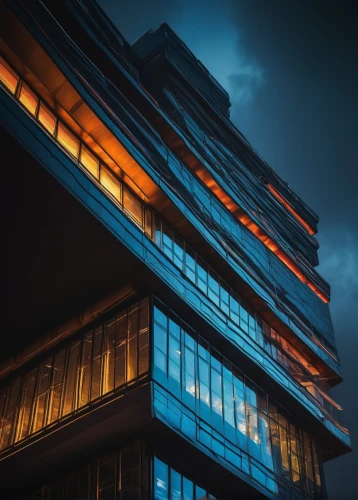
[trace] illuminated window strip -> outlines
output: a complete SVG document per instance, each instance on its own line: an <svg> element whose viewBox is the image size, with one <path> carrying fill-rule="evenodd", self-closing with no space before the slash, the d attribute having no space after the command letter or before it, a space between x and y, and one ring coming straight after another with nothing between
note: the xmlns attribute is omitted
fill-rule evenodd
<svg viewBox="0 0 358 500"><path fill-rule="evenodd" d="M77 411L105 398L129 385L146 377L149 369L149 302L146 298L108 317L104 316L98 326L90 325L82 332L75 334L55 348L47 351L39 362L18 375L13 376L0 390L0 451L35 434L72 415Z"/></svg>
<svg viewBox="0 0 358 500"><path fill-rule="evenodd" d="M325 294L319 287L312 282L302 270L283 249L279 247L265 231L224 191L209 172L194 154L190 151L182 140L169 142L166 138L165 130L163 127L161 136L167 146L173 149L186 166L192 170L197 176L227 209L244 225L273 253L298 277L300 281L308 286L323 302L328 303L330 299Z"/></svg>
<svg viewBox="0 0 358 500"><path fill-rule="evenodd" d="M44 104L38 97L38 100L35 114L32 106L28 109L26 105L27 101L22 103L28 110L33 117L34 113L36 119L46 130L73 159L90 174L91 178L96 179L106 191L117 205L128 214L133 221L142 228L145 232L177 266L176 258L170 256L165 248L162 248L162 242L166 236L163 227L167 226L164 222L160 224L160 230L161 236L159 242L153 233L152 222L154 212L149 208L132 192L127 187L121 179L110 169L97 158L90 149L81 142L78 137L59 120L55 116ZM213 271L202 261L206 268L209 269L209 274L217 276L217 282L220 283L219 288L224 287L224 289L229 290L229 295L243 305L243 300ZM197 276L198 272L198 261L202 260L183 240L182 245L186 261L189 255L194 255L194 275ZM17 79L17 89L7 87L18 99L21 94L21 90L23 85L22 79ZM230 317L229 308L220 304L219 307ZM89 166L88 159L84 160L84 157L89 155L93 163ZM62 132L61 141L58 140L58 133L59 127ZM198 278L194 278L194 283L201 289ZM253 312L252 315L262 322L261 318ZM15 74L12 69L5 63L7 68L11 69L13 75ZM66 135L69 139L67 144L65 140ZM94 164L98 166L98 170L94 169ZM280 363L280 364L286 369L285 363ZM0 64L5 62L0 57ZM26 88L33 92L26 84ZM245 305L246 311L250 309ZM98 171L98 176L93 173ZM260 341L255 341L260 346ZM283 352L281 356L285 356Z"/></svg>
<svg viewBox="0 0 358 500"><path fill-rule="evenodd" d="M294 209L276 189L276 188L269 183L267 183L267 186L269 190L274 196L277 200L281 202L284 206L299 222L306 230L309 234L310 236L314 236L315 232L311 227Z"/></svg>

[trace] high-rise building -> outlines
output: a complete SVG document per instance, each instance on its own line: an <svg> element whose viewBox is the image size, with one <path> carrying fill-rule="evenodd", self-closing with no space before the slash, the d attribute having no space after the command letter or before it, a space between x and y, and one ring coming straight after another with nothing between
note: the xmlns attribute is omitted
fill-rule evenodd
<svg viewBox="0 0 358 500"><path fill-rule="evenodd" d="M322 463L350 451L349 434L340 421L341 407L330 397L330 388L343 380L329 310L330 287L317 272L317 216L257 154L229 119L229 95L167 24L145 34L131 47L94 0L4 0L0 7L1 39L2 212L5 227L3 273L5 277L0 352L0 496L4 499L172 499L243 499L249 498L320 499L326 497Z"/></svg>

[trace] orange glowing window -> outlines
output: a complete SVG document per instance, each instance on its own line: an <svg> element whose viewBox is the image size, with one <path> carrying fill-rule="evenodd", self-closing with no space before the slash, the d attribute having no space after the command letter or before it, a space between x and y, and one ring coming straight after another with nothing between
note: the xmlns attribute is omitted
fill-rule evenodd
<svg viewBox="0 0 358 500"><path fill-rule="evenodd" d="M80 160L82 165L97 179L99 178L99 161L83 146L82 145L81 151L81 155Z"/></svg>
<svg viewBox="0 0 358 500"><path fill-rule="evenodd" d="M12 70L4 60L1 56L0 58L0 81L14 94L16 90L17 85L19 78L17 74Z"/></svg>
<svg viewBox="0 0 358 500"><path fill-rule="evenodd" d="M54 115L44 106L42 102L41 101L39 111L38 120L51 135L54 135L56 123L56 119Z"/></svg>
<svg viewBox="0 0 358 500"><path fill-rule="evenodd" d="M140 200L124 187L123 199L123 203L124 207L131 215L134 219L142 225L142 204Z"/></svg>
<svg viewBox="0 0 358 500"><path fill-rule="evenodd" d="M100 177L100 182L113 197L121 203L121 193L122 187L120 181L115 178L108 170L102 167L101 166Z"/></svg>
<svg viewBox="0 0 358 500"><path fill-rule="evenodd" d="M37 97L29 88L25 83L22 83L20 95L20 101L32 115L35 115L38 103L38 99Z"/></svg>
<svg viewBox="0 0 358 500"><path fill-rule="evenodd" d="M63 124L59 122L57 135L57 139L60 144L70 153L77 158L79 153L79 141Z"/></svg>
<svg viewBox="0 0 358 500"><path fill-rule="evenodd" d="M300 223L306 230L311 236L316 233L315 232L309 225L296 211L290 204L271 184L267 184L269 190L274 196Z"/></svg>

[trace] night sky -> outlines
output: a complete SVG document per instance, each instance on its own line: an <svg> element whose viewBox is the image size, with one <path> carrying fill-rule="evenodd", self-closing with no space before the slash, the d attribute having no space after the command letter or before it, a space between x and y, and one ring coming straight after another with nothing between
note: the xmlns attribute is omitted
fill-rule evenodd
<svg viewBox="0 0 358 500"><path fill-rule="evenodd" d="M358 111L358 1L278 0L121 0L98 0L125 37L132 43L150 28L155 29L163 22L167 22L231 95L231 118L257 151L320 217L318 238L321 246L319 271L332 287L331 309L345 382L334 390L334 396L344 409L344 424L350 429L353 448L357 451L328 463L325 468L329 499L358 499L358 393L356 386L358 379L358 337L356 316L358 307L358 177L357 129Z"/></svg>

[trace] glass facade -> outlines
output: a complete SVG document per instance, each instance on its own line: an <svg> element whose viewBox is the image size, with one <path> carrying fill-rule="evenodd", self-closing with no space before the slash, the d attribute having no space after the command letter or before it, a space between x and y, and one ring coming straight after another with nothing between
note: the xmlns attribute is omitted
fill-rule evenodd
<svg viewBox="0 0 358 500"><path fill-rule="evenodd" d="M154 495L153 496L154 500L214 500L216 499L204 489L197 485L187 478L180 474L168 465L154 456L154 488L153 486Z"/></svg>
<svg viewBox="0 0 358 500"><path fill-rule="evenodd" d="M256 473L256 479L275 493L282 487L297 493L319 498L321 494L320 464L315 441L305 433L297 423L263 391L242 372L225 359L198 335L191 331L187 325L161 305L157 304L154 309L153 345L154 353L154 378L158 383L204 422L199 441L213 448L214 434L218 436L218 441L225 439L243 452L261 466L260 473ZM240 468L246 473L255 477L255 471L242 461Z"/></svg>
<svg viewBox="0 0 358 500"><path fill-rule="evenodd" d="M144 443L137 441L123 447L118 451L109 453L77 467L48 484L37 489L32 496L32 500L140 500L148 495L149 490L153 491L152 500L215 500L214 496L210 495L206 490L178 472L156 457L146 457ZM151 484L149 486L150 468L152 472Z"/></svg>
<svg viewBox="0 0 358 500"><path fill-rule="evenodd" d="M60 347L47 353L43 359L32 367L10 380L0 391L0 451L66 417L130 382L146 375L148 371L148 335L148 299L145 299L108 318L95 327L89 328L73 337Z"/></svg>
<svg viewBox="0 0 358 500"><path fill-rule="evenodd" d="M20 78L5 61L1 58L1 80L12 93L17 93L16 88L20 89L20 100L27 109L58 142L85 171L103 187L111 198L145 233L182 272L198 288L238 327L290 374L309 399L313 401L328 418L344 432L348 432L339 424L341 407L327 395L328 384L316 368L266 323L260 316L250 309L240 297L188 245L185 241L174 232L151 207L147 206L119 177L106 166L62 123L55 116ZM334 354L329 354L335 359Z"/></svg>
<svg viewBox="0 0 358 500"><path fill-rule="evenodd" d="M143 452L143 445L139 440L123 447L118 451L107 454L71 470L51 483L39 488L32 496L32 500L129 500L141 500L143 496L143 489L147 490L147 485L143 485L143 479L142 475L144 467L142 458Z"/></svg>

